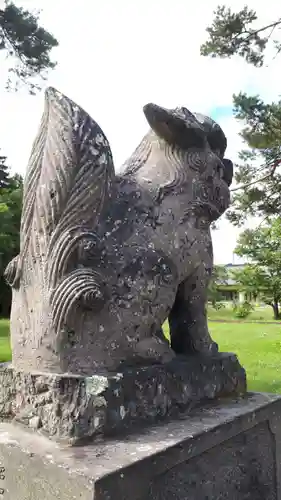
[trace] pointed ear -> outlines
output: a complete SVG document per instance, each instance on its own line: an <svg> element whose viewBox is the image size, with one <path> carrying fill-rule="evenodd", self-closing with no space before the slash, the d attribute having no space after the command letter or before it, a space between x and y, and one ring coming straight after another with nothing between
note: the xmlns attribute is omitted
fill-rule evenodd
<svg viewBox="0 0 281 500"><path fill-rule="evenodd" d="M185 108L170 110L151 103L144 106L143 111L150 126L155 133L169 144L176 145L182 149L186 150L193 147L200 148L204 147L206 143L206 135L194 115Z"/></svg>

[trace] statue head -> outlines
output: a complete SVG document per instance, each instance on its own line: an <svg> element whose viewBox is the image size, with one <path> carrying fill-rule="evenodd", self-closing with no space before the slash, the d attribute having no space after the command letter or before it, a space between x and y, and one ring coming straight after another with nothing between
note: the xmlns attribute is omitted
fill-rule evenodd
<svg viewBox="0 0 281 500"><path fill-rule="evenodd" d="M144 113L155 137L149 136L149 139L152 143L151 149L156 148L163 151L163 164L169 163L169 170L174 172L174 177L167 186L167 190L174 187L181 188L192 185L192 190L187 191L191 197L190 203L200 212L207 214L209 220L215 220L228 208L230 200L229 187L231 183L233 174L233 165L231 161L223 158L227 143L226 138L221 128L212 120L201 115L196 115L183 107L170 110L153 104L147 104L144 108Z"/></svg>

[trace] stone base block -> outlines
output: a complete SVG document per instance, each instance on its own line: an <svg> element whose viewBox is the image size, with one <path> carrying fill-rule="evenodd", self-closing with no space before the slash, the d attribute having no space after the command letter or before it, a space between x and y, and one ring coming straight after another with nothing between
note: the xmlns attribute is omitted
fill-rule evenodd
<svg viewBox="0 0 281 500"><path fill-rule="evenodd" d="M97 435L110 435L122 432L135 425L147 424L168 416L177 416L197 405L221 397L240 395L246 393L246 376L235 355L223 354L213 358L196 356L190 358L178 358L170 364L128 369L121 373L102 375L94 375L90 377L61 374L31 373L16 372L11 366L4 365L0 366L0 419L5 420L15 420L24 425L40 431L57 440L66 440L74 444Z"/></svg>
<svg viewBox="0 0 281 500"><path fill-rule="evenodd" d="M108 440L86 446L73 447L57 443L12 423L0 423L0 485L4 500L94 500L186 500L281 500L281 397L267 394L249 394L244 398L209 404L204 408L193 410L188 417L160 424L123 439Z"/></svg>

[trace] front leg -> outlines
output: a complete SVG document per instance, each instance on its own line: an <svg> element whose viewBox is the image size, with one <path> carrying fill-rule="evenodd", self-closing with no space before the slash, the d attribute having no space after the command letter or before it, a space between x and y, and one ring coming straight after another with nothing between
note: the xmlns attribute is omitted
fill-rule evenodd
<svg viewBox="0 0 281 500"><path fill-rule="evenodd" d="M218 347L211 337L208 329L206 308L207 300L207 289L210 277L210 271L206 270L204 266L200 266L196 273L187 280L181 283L179 287L174 304L169 316L169 321L171 341L171 348L178 354L187 355L195 352L203 354L214 354L218 352Z"/></svg>

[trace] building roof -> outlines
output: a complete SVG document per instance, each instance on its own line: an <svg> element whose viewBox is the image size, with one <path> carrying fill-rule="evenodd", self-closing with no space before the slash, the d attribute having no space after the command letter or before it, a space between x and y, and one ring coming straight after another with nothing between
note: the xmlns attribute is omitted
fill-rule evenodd
<svg viewBox="0 0 281 500"><path fill-rule="evenodd" d="M234 264L230 263L225 265L224 266L228 274L228 276L226 279L222 280L217 280L217 284L223 286L232 286L237 284L236 280L234 278L231 272L231 270L236 270L243 269L244 266L248 264L245 263L237 264Z"/></svg>

